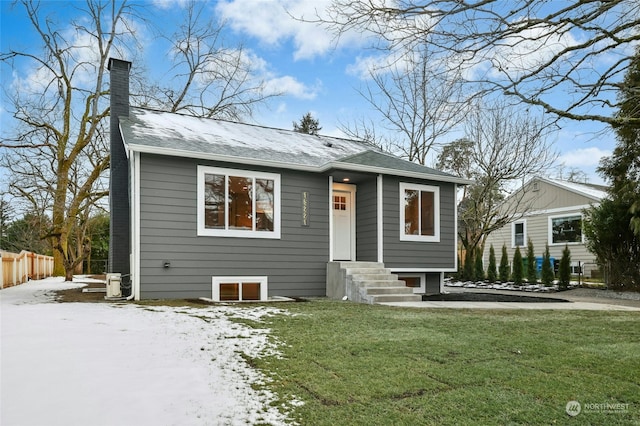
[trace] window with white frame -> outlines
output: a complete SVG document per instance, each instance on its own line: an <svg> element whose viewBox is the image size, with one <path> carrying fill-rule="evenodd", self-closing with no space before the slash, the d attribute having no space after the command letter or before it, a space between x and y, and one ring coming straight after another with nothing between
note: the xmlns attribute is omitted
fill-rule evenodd
<svg viewBox="0 0 640 426"><path fill-rule="evenodd" d="M400 183L400 239L411 241L440 242L440 204L439 187L406 183Z"/></svg>
<svg viewBox="0 0 640 426"><path fill-rule="evenodd" d="M578 213L578 214L565 215L561 216L553 216L549 218L549 240L550 244L558 244L579 243L583 243L582 228L582 215Z"/></svg>
<svg viewBox="0 0 640 426"><path fill-rule="evenodd" d="M265 301L268 297L268 278L265 276L260 276L256 277L212 277L212 300L217 301Z"/></svg>
<svg viewBox="0 0 640 426"><path fill-rule="evenodd" d="M521 247L525 246L527 238L526 237L526 221L519 221L512 224L512 247Z"/></svg>
<svg viewBox="0 0 640 426"><path fill-rule="evenodd" d="M405 282L405 286L412 288L414 292L419 293L425 293L425 286L426 282L424 274L398 273L398 280Z"/></svg>
<svg viewBox="0 0 640 426"><path fill-rule="evenodd" d="M276 174L202 166L198 166L198 235L205 236L239 237L254 238L280 238L280 175Z"/></svg>

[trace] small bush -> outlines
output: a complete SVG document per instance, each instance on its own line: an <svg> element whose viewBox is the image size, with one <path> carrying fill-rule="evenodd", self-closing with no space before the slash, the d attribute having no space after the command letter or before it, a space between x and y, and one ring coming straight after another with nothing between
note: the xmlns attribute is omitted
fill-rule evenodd
<svg viewBox="0 0 640 426"><path fill-rule="evenodd" d="M476 281L483 281L485 277L483 265L482 253L480 249L476 249L475 261L474 270L474 277Z"/></svg>
<svg viewBox="0 0 640 426"><path fill-rule="evenodd" d="M500 281L505 282L509 280L510 271L507 250L505 245L502 245L502 251L501 258L499 268L499 277Z"/></svg>
<svg viewBox="0 0 640 426"><path fill-rule="evenodd" d="M497 281L497 271L495 251L493 245L490 246L489 259L489 263L487 273L487 277L488 281L493 282Z"/></svg>
<svg viewBox="0 0 640 426"><path fill-rule="evenodd" d="M471 250L467 250L465 254L465 261L463 269L463 279L469 281L473 281L474 279L474 269L473 265L474 261Z"/></svg>
<svg viewBox="0 0 640 426"><path fill-rule="evenodd" d="M518 286L522 285L523 279L523 261L521 253L519 247L517 247L513 257L512 278L514 285Z"/></svg>
<svg viewBox="0 0 640 426"><path fill-rule="evenodd" d="M541 276L542 283L546 286L552 286L554 278L554 274L553 265L551 264L551 260L548 243L545 248L545 252L544 252L542 265Z"/></svg>
<svg viewBox="0 0 640 426"><path fill-rule="evenodd" d="M535 284L537 281L536 260L534 251L534 247L532 242L529 237L527 247L527 281L531 284Z"/></svg>
<svg viewBox="0 0 640 426"><path fill-rule="evenodd" d="M560 289L567 289L570 283L571 267L571 258L570 251L567 245L563 251L559 266L559 281L558 285Z"/></svg>

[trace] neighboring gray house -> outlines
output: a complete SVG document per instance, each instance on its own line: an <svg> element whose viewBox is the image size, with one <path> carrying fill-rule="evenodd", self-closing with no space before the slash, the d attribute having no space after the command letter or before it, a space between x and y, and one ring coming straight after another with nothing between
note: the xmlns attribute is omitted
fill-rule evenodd
<svg viewBox="0 0 640 426"><path fill-rule="evenodd" d="M334 265L348 275L376 266L381 274L398 274L411 288L408 293L441 292L444 272L456 271L456 188L465 180L391 156L361 142L231 122L128 107L128 76L131 63L112 59L108 65L111 71L112 163L111 200L112 218L110 272L130 274L134 299L207 297L216 300L262 300L276 296L340 296L340 290L328 286L328 269Z"/></svg>
<svg viewBox="0 0 640 426"><path fill-rule="evenodd" d="M579 270L578 265L582 266L582 272L588 277L598 272L595 256L586 248L584 235L582 231L583 210L599 203L606 195L606 188L599 185L572 182L536 176L511 195L505 202L516 199L523 208L518 218L506 226L490 234L486 242L484 257L484 264L488 264L489 247L492 243L499 261L501 246L506 245L510 261L512 260L516 247L520 247L522 257L526 256L527 242L531 239L537 257L541 257L545 249L545 244L549 245L550 255L557 262L561 259L563 249L568 246L571 253L572 272L577 274Z"/></svg>

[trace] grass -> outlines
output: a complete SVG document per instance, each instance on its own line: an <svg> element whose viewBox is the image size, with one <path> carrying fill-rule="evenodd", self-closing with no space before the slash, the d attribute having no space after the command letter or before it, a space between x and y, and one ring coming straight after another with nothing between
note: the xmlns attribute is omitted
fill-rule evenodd
<svg viewBox="0 0 640 426"><path fill-rule="evenodd" d="M302 425L348 425L587 424L640 424L640 314L624 312L555 311L418 310L320 300L312 302L286 304L293 316L279 315L266 320L275 338L282 342L282 358L255 358L248 361L274 379L268 386L285 402L293 397L304 401L304 405L294 408L293 417ZM628 409L613 412L597 409L585 410L588 404L629 404ZM583 412L574 418L566 415L565 406L572 399L583 403Z"/></svg>

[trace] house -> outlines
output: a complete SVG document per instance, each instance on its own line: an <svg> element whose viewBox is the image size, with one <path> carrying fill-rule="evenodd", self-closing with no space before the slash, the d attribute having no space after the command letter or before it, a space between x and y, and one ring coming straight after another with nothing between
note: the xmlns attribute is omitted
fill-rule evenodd
<svg viewBox="0 0 640 426"><path fill-rule="evenodd" d="M512 260L516 247L520 247L521 253L525 258L528 240L532 241L536 257L541 257L548 243L551 257L555 260L556 268L566 245L570 249L572 273L582 272L586 277L596 276L599 270L595 256L586 249L584 233L582 232L583 210L599 203L606 195L606 188L602 186L541 177L534 177L507 198L506 205L516 200L521 209L515 220L488 236L485 247L493 245L499 262L501 246L506 245L510 261ZM489 250L485 250L484 257L485 266L488 263Z"/></svg>
<svg viewBox="0 0 640 426"><path fill-rule="evenodd" d="M111 82L111 229L110 272L122 274L123 282L131 282L131 297L138 299L163 298L210 298L216 300L263 300L278 296L289 297L322 296L359 298L373 303L396 291L382 288L400 283L405 294L441 292L444 272L456 271L456 188L468 182L457 177L392 156L361 142L333 137L311 135L259 126L129 107L129 62L113 59L109 63ZM372 288L358 296L345 287L349 284Z"/></svg>

